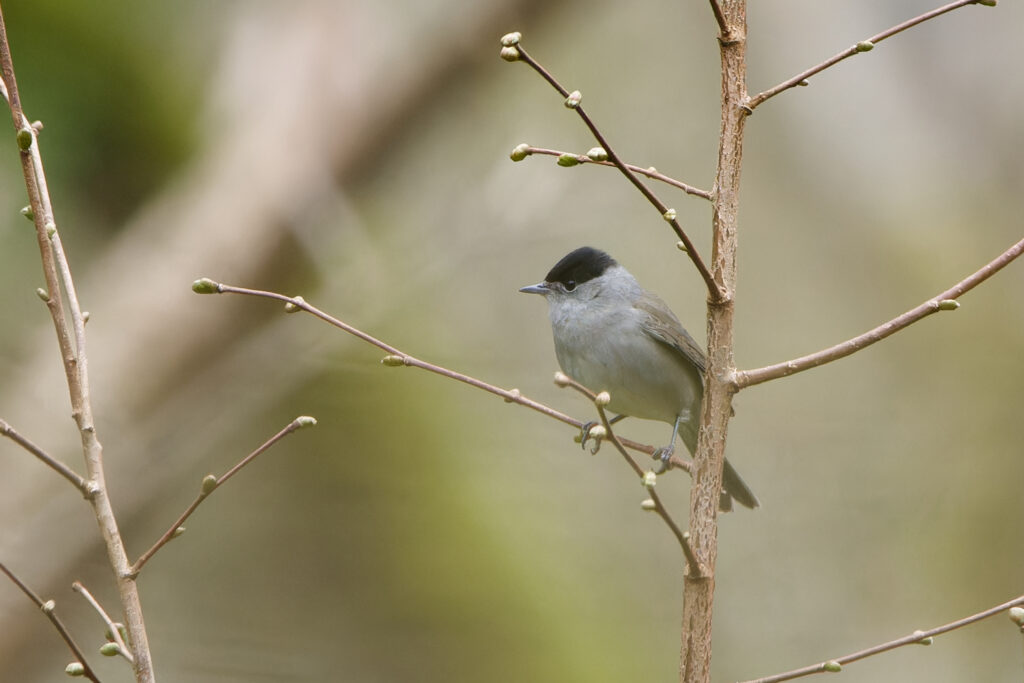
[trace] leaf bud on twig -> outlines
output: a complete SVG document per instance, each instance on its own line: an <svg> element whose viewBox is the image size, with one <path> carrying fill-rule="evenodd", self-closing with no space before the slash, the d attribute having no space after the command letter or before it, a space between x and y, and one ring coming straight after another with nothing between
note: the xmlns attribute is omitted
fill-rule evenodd
<svg viewBox="0 0 1024 683"><path fill-rule="evenodd" d="M516 46L520 41L522 36L520 32L516 31L505 34L501 39L501 44L506 47Z"/></svg>
<svg viewBox="0 0 1024 683"><path fill-rule="evenodd" d="M866 52L872 50L875 44L870 41L865 40L858 42L855 46L856 52Z"/></svg>
<svg viewBox="0 0 1024 683"><path fill-rule="evenodd" d="M565 167L571 167L579 164L580 163L576 156L572 154L568 153L563 153L558 156L557 161L557 165Z"/></svg>
<svg viewBox="0 0 1024 683"><path fill-rule="evenodd" d="M567 97L564 104L567 108L574 109L578 107L580 103L582 98L582 94L579 90L575 90L570 93Z"/></svg>
<svg viewBox="0 0 1024 683"><path fill-rule="evenodd" d="M512 150L510 156L511 160L515 162L521 161L531 154L530 145L526 143L521 143Z"/></svg>
<svg viewBox="0 0 1024 683"><path fill-rule="evenodd" d="M193 282L191 286L193 292L199 294L210 294L219 292L219 284L208 278L202 278Z"/></svg>
<svg viewBox="0 0 1024 683"><path fill-rule="evenodd" d="M517 48L512 46L506 46L501 49L500 55L503 60L510 62L518 61L520 57L520 54Z"/></svg>
<svg viewBox="0 0 1024 683"><path fill-rule="evenodd" d="M31 148L33 139L33 131L29 127L18 129L17 136L17 142L18 146L21 151L27 151Z"/></svg>
<svg viewBox="0 0 1024 683"><path fill-rule="evenodd" d="M586 154L587 157L594 161L606 161L609 157L607 151L602 147L597 146L590 149Z"/></svg>
<svg viewBox="0 0 1024 683"><path fill-rule="evenodd" d="M65 673L69 676L76 677L80 677L85 675L85 669L82 663L76 661L68 664L65 669Z"/></svg>

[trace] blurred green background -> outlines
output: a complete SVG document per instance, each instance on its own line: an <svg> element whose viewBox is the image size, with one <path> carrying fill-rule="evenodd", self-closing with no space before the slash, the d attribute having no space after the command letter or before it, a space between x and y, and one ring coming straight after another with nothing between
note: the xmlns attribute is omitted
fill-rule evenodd
<svg viewBox="0 0 1024 683"><path fill-rule="evenodd" d="M643 491L610 448L591 458L571 442L572 430L469 388L409 369L383 368L379 352L306 316L286 316L271 302L190 293L197 277L296 294L413 354L522 392L585 420L590 408L549 381L556 367L543 302L516 292L581 243L604 247L664 297L699 339L704 337L702 284L659 216L612 170L560 167L540 156L513 165L507 154L519 142L583 152L594 144L554 92L525 66L499 60L499 36L520 29L527 49L574 89L624 158L708 188L716 156L719 80L714 21L705 3L399 1L178 3L37 1L3 6L28 116L45 122L41 143L63 240L87 311L94 402L112 493L132 555L143 552L192 499L204 474L222 472L300 413L318 417L319 427L290 436L208 500L188 524L188 532L153 559L140 581L157 672L162 681L669 681L677 674L682 559L664 525L639 509ZM721 519L715 633L715 680L746 679L818 661L957 618L1024 591L1024 389L1024 262L963 297L961 310L929 319L853 358L740 394L728 454L764 503ZM815 351L885 321L960 280L1020 238L1024 199L1020 2L967 8L898 36L766 104L748 121L741 216L736 359L743 369ZM12 134L0 148L0 417L81 470L52 327L34 291L42 282L33 232L17 211L26 201ZM56 605L91 653L103 638L100 623L69 586L81 579L113 610L116 597L87 507L66 484L7 440L0 443L0 558ZM749 18L749 89L756 93L877 32L934 6L930 2L865 0L844 3L752 2ZM1021 636L1001 617L936 640L849 667L847 681L1019 681ZM58 680L69 656L48 624L13 586L0 584L0 679L25 683ZM709 205L658 187L704 253L709 251ZM662 495L685 523L689 482L681 475L661 479ZM621 432L653 444L665 440L665 425L635 422ZM95 656L105 680L128 680L125 666Z"/></svg>

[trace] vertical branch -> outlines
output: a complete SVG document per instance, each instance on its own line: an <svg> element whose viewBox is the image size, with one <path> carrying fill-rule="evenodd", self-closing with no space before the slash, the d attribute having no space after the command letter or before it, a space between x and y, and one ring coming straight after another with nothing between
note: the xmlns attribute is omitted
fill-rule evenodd
<svg viewBox="0 0 1024 683"><path fill-rule="evenodd" d="M733 391L726 380L734 374L733 339L733 321L736 274L737 226L743 136L746 114L745 40L746 36L745 0L722 0L720 6L726 26L721 33L720 42L722 81L720 146L713 197L713 237L711 269L722 298L708 302L708 363L698 443L693 465L689 533L693 549L705 572L702 576L684 576L684 599L681 639L680 680L684 683L709 683L712 649L712 620L717 550L717 508L721 489L725 444Z"/></svg>
<svg viewBox="0 0 1024 683"><path fill-rule="evenodd" d="M102 459L102 446L97 436L92 413L85 350L85 324L66 257L58 234L39 151L36 127L30 124L22 109L3 17L0 10L0 68L6 97L13 119L27 192L33 216L47 290L46 303L52 317L65 371L73 416L79 430L85 463L87 498L92 506L116 581L134 656L133 667L138 683L154 681L147 636L137 584L129 572L130 566L106 487Z"/></svg>

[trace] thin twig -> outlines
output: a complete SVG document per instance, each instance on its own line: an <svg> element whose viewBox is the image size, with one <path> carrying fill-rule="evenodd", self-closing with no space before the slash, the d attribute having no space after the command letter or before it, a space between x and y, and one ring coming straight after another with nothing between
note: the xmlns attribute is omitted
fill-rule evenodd
<svg viewBox="0 0 1024 683"><path fill-rule="evenodd" d="M82 651L75 641L66 627L56 614L54 609L54 605L52 601L45 602L28 586L22 581L5 565L0 561L0 570L45 614L69 648L78 663L83 667L82 675L95 683L100 683L100 679L91 668L86 660Z"/></svg>
<svg viewBox="0 0 1024 683"><path fill-rule="evenodd" d="M47 453L40 447L19 433L4 420L0 418L0 435L6 436L22 447L70 482L87 498L90 494L90 489L86 480L75 472L69 467Z"/></svg>
<svg viewBox="0 0 1024 683"><path fill-rule="evenodd" d="M983 282L1010 263L1024 252L1023 238L986 265L957 284L897 317L858 336L826 349L792 360L752 370L735 372L734 386L739 389L800 372L840 359L875 343L938 311L955 309L958 305L956 299Z"/></svg>
<svg viewBox="0 0 1024 683"><path fill-rule="evenodd" d="M644 168L633 164L625 164L625 166L635 173L660 181L677 188L688 194L708 200L712 198L711 192L690 185L659 172L653 167ZM580 164L590 164L611 167L617 167L613 162L593 159L584 154L576 154L545 148L536 147L528 145L521 150L527 155L538 154L559 157L570 155Z"/></svg>
<svg viewBox="0 0 1024 683"><path fill-rule="evenodd" d="M619 157L593 122L581 104L576 103L573 108L601 146L607 153L609 159L657 210L670 225L685 247L686 252L706 283L710 299L715 302L723 301L726 296L712 276L693 244L669 207L662 202ZM520 45L516 45L519 60L528 64L566 99L571 94L541 65L528 54Z"/></svg>
<svg viewBox="0 0 1024 683"><path fill-rule="evenodd" d="M976 4L996 4L980 0L956 0L956 1L935 9L903 22L854 45L813 67L775 86L752 97L747 104L751 111L768 99L784 91L805 83L807 79L848 58L859 53L868 51L876 44L890 37L924 22L967 5Z"/></svg>
<svg viewBox="0 0 1024 683"><path fill-rule="evenodd" d="M316 424L316 419L306 416L300 416L291 422L283 429L273 436L219 477L208 475L203 480L200 492L195 499L161 537L156 541L152 547L142 554L129 570L131 576L135 577L156 552L179 534L183 524L209 495L254 459L286 436L303 427Z"/></svg>
<svg viewBox="0 0 1024 683"><path fill-rule="evenodd" d="M1024 594L1009 601L975 614L926 631L916 631L906 636L840 657L813 665L763 678L753 679L743 683L777 683L809 675L828 671L833 672L837 670L836 665L840 666L907 645L929 642L927 639L955 630L1000 613L1018 605L1024 605Z"/></svg>
<svg viewBox="0 0 1024 683"><path fill-rule="evenodd" d="M118 653L128 661L133 663L134 659L129 648L125 642L118 627L105 610L82 583L75 581L72 585L73 590L80 593L93 608L103 621L111 634L112 642L116 643L118 647Z"/></svg>
<svg viewBox="0 0 1024 683"><path fill-rule="evenodd" d="M269 298L283 302L292 310L302 310L390 354L381 361L385 365L415 367L466 384L502 398L507 402L526 407L580 430L585 423L521 394L518 389L505 389L470 376L417 358L346 323L309 304L301 297L290 297L279 293L232 286L204 279L193 282L193 290L199 293L226 293ZM628 448L652 456L658 448L623 438L622 443ZM680 462L675 465L686 467Z"/></svg>
<svg viewBox="0 0 1024 683"><path fill-rule="evenodd" d="M730 30L727 22L725 18L718 0L709 0L711 8L719 28L720 38L723 42L729 40Z"/></svg>

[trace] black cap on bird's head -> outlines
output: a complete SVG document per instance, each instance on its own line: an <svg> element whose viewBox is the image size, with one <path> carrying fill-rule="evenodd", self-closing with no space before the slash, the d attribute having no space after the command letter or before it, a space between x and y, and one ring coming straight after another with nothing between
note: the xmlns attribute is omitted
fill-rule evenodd
<svg viewBox="0 0 1024 683"><path fill-rule="evenodd" d="M518 291L529 293L547 294L550 290L549 284L560 283L565 291L573 291L577 286L600 276L608 269L618 264L609 254L596 248L585 246L572 251L556 263L547 274L543 283L522 288Z"/></svg>

